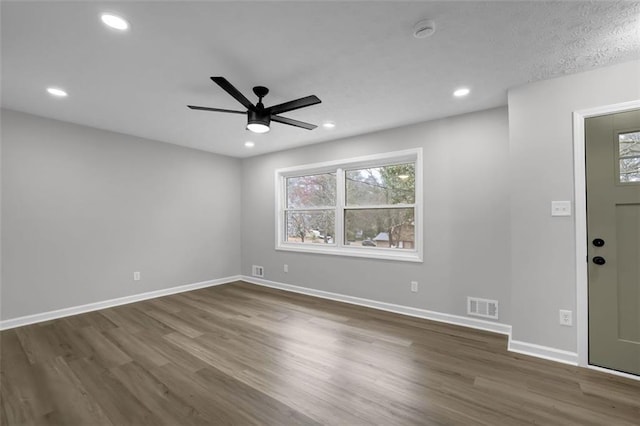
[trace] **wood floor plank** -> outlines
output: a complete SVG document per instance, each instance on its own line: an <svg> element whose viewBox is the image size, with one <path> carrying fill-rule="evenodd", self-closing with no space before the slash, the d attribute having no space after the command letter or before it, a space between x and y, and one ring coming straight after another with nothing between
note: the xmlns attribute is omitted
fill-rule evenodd
<svg viewBox="0 0 640 426"><path fill-rule="evenodd" d="M8 425L9 423L9 418L7 414L5 405L3 402L4 396L1 394L8 392L8 390L3 387L1 383L0 384L0 425ZM0 374L0 380L2 380L2 376Z"/></svg>
<svg viewBox="0 0 640 426"><path fill-rule="evenodd" d="M93 359L70 360L69 365L81 382L84 387L100 405L103 411L114 425L155 425L164 424L161 418L144 406L137 397L132 393L105 367ZM65 407L67 411L73 407Z"/></svg>
<svg viewBox="0 0 640 426"><path fill-rule="evenodd" d="M197 409L196 409L184 401L183 397L175 393L171 389L161 382L146 369L134 362L110 369L113 374L132 394L136 395L142 404L152 412L160 417L165 424L198 425L204 425L208 423L207 419L201 416Z"/></svg>
<svg viewBox="0 0 640 426"><path fill-rule="evenodd" d="M106 309L100 311L100 314L107 318L112 322L117 325L118 329L123 330L131 334L139 332L144 330L148 330L141 324L137 321L132 321L130 317L126 317L122 314L127 311L122 307L118 307L114 308L110 308Z"/></svg>
<svg viewBox="0 0 640 426"><path fill-rule="evenodd" d="M330 424L363 425L368 423L351 412L341 404L335 405L330 401L331 397L322 398L326 391L318 389L311 384L311 380L301 380L286 373L276 374L264 371L259 371L250 368L237 373L236 377L244 383L250 386L313 419L324 424ZM380 424L371 418L368 424Z"/></svg>
<svg viewBox="0 0 640 426"><path fill-rule="evenodd" d="M314 425L319 423L280 402L276 399L264 394L234 377L229 376L214 368L208 367L198 371L190 377L219 398L226 399L243 412L248 414L254 423L259 424L267 423L274 424L299 425Z"/></svg>
<svg viewBox="0 0 640 426"><path fill-rule="evenodd" d="M2 410L9 424L33 423L37 419L55 409L43 384L42 366L31 362L18 337L18 333L14 330L2 331L0 346L1 350L0 365L0 392L2 392Z"/></svg>
<svg viewBox="0 0 640 426"><path fill-rule="evenodd" d="M254 424L248 414L238 409L223 398L211 398L208 390L192 378L191 374L171 363L164 366L152 369L151 373L168 387L173 390L184 399L186 403L193 407L205 418L212 424L237 424L241 425L248 424Z"/></svg>
<svg viewBox="0 0 640 426"><path fill-rule="evenodd" d="M142 344L147 346L158 353L164 358L177 365L189 371L195 372L196 371L207 366L205 362L190 354L189 352L158 335L154 333L144 332L139 332L134 335Z"/></svg>
<svg viewBox="0 0 640 426"><path fill-rule="evenodd" d="M0 333L0 424L5 425L129 425L318 425L596 425L640 425L640 382L506 351L506 336L237 282L8 330Z"/></svg>
<svg viewBox="0 0 640 426"><path fill-rule="evenodd" d="M167 364L170 361L158 351L150 345L146 343L137 335L133 335L120 328L116 328L103 333L103 335L113 343L130 358L145 366L159 366Z"/></svg>
<svg viewBox="0 0 640 426"><path fill-rule="evenodd" d="M91 326L83 328L80 332L85 340L92 349L92 358L98 361L102 365L108 368L115 366L122 365L131 361L132 359L124 352L97 330Z"/></svg>
<svg viewBox="0 0 640 426"><path fill-rule="evenodd" d="M177 314L167 313L160 310L149 309L144 311L147 315L155 319L168 327L185 335L189 337L197 337L203 334L201 331L195 329L187 322L182 319Z"/></svg>
<svg viewBox="0 0 640 426"><path fill-rule="evenodd" d="M64 320L54 321L51 325L51 338L58 343L57 344L60 349L59 354L68 360L89 356L94 352L92 348L85 339L80 332L83 328L76 328L71 325L71 322Z"/></svg>
<svg viewBox="0 0 640 426"><path fill-rule="evenodd" d="M156 309L161 310L165 312L173 314L178 312L182 309L178 306L176 306L175 300L167 301L162 298L155 299L146 300L144 305L143 310L152 309Z"/></svg>
<svg viewBox="0 0 640 426"><path fill-rule="evenodd" d="M75 374L70 368L63 357L58 357L43 363L43 378L42 382L45 387L45 392L51 399L54 409L46 416L50 421L57 424L113 425L103 411L101 406L85 388Z"/></svg>
<svg viewBox="0 0 640 426"><path fill-rule="evenodd" d="M161 335L167 334L176 331L144 313L144 308L137 304L130 304L109 309L102 313L104 315L110 318L110 320L116 323L121 327L126 328L133 333L141 331L152 332Z"/></svg>
<svg viewBox="0 0 640 426"><path fill-rule="evenodd" d="M37 325L30 327L21 327L14 330L19 340L30 363L36 365L38 362L42 362L55 357L59 355L58 349L52 343L49 338L49 330L52 325L42 326Z"/></svg>

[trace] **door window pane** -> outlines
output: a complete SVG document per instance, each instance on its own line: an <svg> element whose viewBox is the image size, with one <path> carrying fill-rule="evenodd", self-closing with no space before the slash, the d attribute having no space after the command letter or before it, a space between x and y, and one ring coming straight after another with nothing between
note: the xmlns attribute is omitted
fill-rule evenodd
<svg viewBox="0 0 640 426"><path fill-rule="evenodd" d="M415 231L414 208L384 208L382 209L363 209L345 210L345 243L352 246L359 246L385 248L396 248L413 250L415 246Z"/></svg>
<svg viewBox="0 0 640 426"><path fill-rule="evenodd" d="M415 164L411 163L351 170L347 170L345 174L346 184L346 206L365 206L399 204L413 204L415 200Z"/></svg>
<svg viewBox="0 0 640 426"><path fill-rule="evenodd" d="M312 244L334 244L335 214L335 210L292 211L285 212L286 232L286 242Z"/></svg>
<svg viewBox="0 0 640 426"><path fill-rule="evenodd" d="M624 183L631 182L640 182L640 132L631 132L619 134L619 164L620 182Z"/></svg>

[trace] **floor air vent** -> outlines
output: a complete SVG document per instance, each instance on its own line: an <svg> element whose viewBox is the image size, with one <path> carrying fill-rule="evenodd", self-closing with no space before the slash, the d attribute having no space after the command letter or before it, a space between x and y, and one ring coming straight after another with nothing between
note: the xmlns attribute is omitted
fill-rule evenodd
<svg viewBox="0 0 640 426"><path fill-rule="evenodd" d="M467 314L470 315L494 319L498 319L498 301L471 297L467 297Z"/></svg>
<svg viewBox="0 0 640 426"><path fill-rule="evenodd" d="M256 265L252 265L252 275L255 277L264 277L264 268L261 266Z"/></svg>

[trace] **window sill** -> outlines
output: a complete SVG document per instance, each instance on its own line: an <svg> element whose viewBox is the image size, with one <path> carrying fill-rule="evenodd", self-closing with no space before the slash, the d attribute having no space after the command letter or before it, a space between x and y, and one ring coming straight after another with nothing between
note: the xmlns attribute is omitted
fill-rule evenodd
<svg viewBox="0 0 640 426"><path fill-rule="evenodd" d="M408 250L400 252L398 249L374 249L354 247L352 248L340 248L334 245L324 246L319 246L295 244L281 244L276 245L276 251L285 251L339 256L363 258L386 260L422 263L423 261L421 254L417 251L413 250Z"/></svg>

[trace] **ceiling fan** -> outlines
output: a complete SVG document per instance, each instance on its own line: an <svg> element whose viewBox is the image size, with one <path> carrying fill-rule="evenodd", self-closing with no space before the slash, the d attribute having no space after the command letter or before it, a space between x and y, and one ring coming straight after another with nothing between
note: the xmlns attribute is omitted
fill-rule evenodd
<svg viewBox="0 0 640 426"><path fill-rule="evenodd" d="M243 111L215 108L188 105L189 109L198 110L242 114L246 114L248 119L246 129L256 133L267 133L270 129L269 125L271 121L277 122L310 130L314 130L317 126L312 124L280 116L278 114L310 106L322 102L317 96L312 95L265 108L261 100L269 93L268 88L261 86L257 86L253 88L254 94L259 98L258 103L254 105L237 89L227 80L223 77L211 77L212 80L244 106L247 110Z"/></svg>

